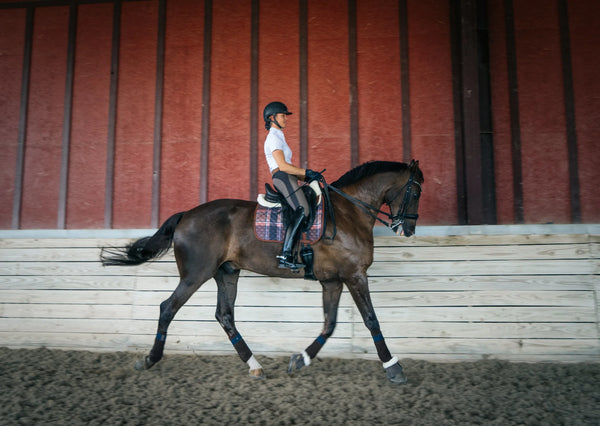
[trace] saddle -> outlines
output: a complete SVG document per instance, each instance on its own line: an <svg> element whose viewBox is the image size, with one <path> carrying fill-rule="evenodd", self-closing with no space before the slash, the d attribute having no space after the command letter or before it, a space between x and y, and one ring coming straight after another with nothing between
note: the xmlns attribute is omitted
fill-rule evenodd
<svg viewBox="0 0 600 426"><path fill-rule="evenodd" d="M269 242L283 242L286 230L293 216L294 212L285 200L284 196L274 189L267 183L265 187L265 194L258 194L258 204L255 214L254 227L255 235L259 240ZM304 262L305 279L316 279L312 273L313 253L310 245L320 240L324 231L325 223L322 192L318 182L314 181L309 185L300 186L306 197L310 210L309 215L300 231L299 245L301 246L300 255Z"/></svg>
<svg viewBox="0 0 600 426"><path fill-rule="evenodd" d="M258 194L257 201L259 205L270 209L277 208L281 208L283 216L283 224L285 229L289 223L293 211L286 201L284 196L275 189L268 183L265 183L265 194ZM322 192L318 181L313 181L308 185L304 185L299 188L303 191L310 208L309 217L306 223L305 229L302 229L301 232L305 232L311 228L317 214L318 207L320 206L322 199Z"/></svg>

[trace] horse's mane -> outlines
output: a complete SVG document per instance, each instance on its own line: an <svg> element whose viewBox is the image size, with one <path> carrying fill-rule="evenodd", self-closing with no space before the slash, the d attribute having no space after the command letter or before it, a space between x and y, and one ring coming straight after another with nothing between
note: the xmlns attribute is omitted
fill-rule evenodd
<svg viewBox="0 0 600 426"><path fill-rule="evenodd" d="M370 161L358 166L347 172L334 182L331 185L337 188L341 188L352 184L362 179L379 173L390 172L400 172L408 169L408 165L404 163L385 161Z"/></svg>

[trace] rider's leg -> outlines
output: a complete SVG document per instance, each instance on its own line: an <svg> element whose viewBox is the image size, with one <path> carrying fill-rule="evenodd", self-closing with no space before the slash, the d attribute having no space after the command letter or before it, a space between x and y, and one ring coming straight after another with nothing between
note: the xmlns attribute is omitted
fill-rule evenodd
<svg viewBox="0 0 600 426"><path fill-rule="evenodd" d="M297 265L293 254L294 248L298 242L302 225L305 219L304 214L304 209L301 205L295 211L292 219L286 231L284 239L282 254L276 258L280 259L279 266L283 268L297 268L303 265Z"/></svg>
<svg viewBox="0 0 600 426"><path fill-rule="evenodd" d="M293 250L298 240L303 221L309 216L310 212L308 203L304 194L300 188L296 177L280 171L277 171L273 176L273 184L278 191L284 195L288 203L295 212L285 233L282 255L278 256L280 260L280 267L291 268L298 268L293 255Z"/></svg>
<svg viewBox="0 0 600 426"><path fill-rule="evenodd" d="M301 205L304 209L304 216L308 217L310 213L310 208L303 191L301 190L296 176L290 175L281 171L276 171L273 176L273 184L276 189L285 196L286 200L293 210L297 210Z"/></svg>

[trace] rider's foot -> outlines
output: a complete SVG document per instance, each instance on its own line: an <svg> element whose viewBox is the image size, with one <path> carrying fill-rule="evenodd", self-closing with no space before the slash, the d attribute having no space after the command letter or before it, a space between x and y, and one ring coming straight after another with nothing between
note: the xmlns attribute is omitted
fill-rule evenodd
<svg viewBox="0 0 600 426"><path fill-rule="evenodd" d="M284 269L286 268L295 270L296 269L303 268L305 264L297 263L295 262L293 256L276 256L279 260L279 268Z"/></svg>

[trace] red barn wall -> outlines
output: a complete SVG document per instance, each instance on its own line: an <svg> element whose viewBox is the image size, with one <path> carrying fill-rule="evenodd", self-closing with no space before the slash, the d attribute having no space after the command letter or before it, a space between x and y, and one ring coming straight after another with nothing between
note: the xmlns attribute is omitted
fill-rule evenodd
<svg viewBox="0 0 600 426"><path fill-rule="evenodd" d="M74 73L73 104L66 222L70 228L100 228L104 226L104 202L106 171L106 162L102 161L106 156L107 149L110 78L112 31L112 5L107 4L80 5L77 33L76 59Z"/></svg>
<svg viewBox="0 0 600 426"><path fill-rule="evenodd" d="M0 103L0 139L2 146L0 150L0 192L1 196L0 209L0 225L4 228L10 228L12 223L14 193L16 173L15 166L17 162L17 145L19 132L20 104L23 57L23 36L25 32L25 24L26 14L24 9L17 10L5 10L0 13L0 50L2 54L0 61Z"/></svg>
<svg viewBox="0 0 600 426"><path fill-rule="evenodd" d="M356 1L356 22L351 22L351 4L346 0L307 0L307 63L301 64L301 2L293 2L273 13L272 4L264 0L257 2L257 80L252 82L253 0L232 3L216 0L209 3L211 34L207 34L205 1L182 0L166 3L161 114L156 122L157 70L161 59L159 50L160 0L122 1L118 45L113 47L114 2L75 5L76 21L72 98L66 100L70 6L21 2L0 4L0 97L1 178L0 228L57 228L61 222L60 191L66 189L65 228L145 228L153 226L153 208L159 222L175 212L198 205L204 190L207 200L228 197L248 199L270 179L261 146L266 134L262 122L262 107L273 99L282 100L294 113L285 132L297 165L301 165L300 80L306 76L308 126L306 144L308 166L316 170L327 169L326 176L331 181L352 167L353 148L360 163L372 160L403 161L403 144L410 143L412 157L419 159L426 178L420 210L420 224L447 225L460 223L457 201L457 173L451 39L451 2L406 0L408 75L401 75L400 0ZM525 223L571 223L571 216L569 170L559 2L513 2L521 138L523 206ZM600 6L593 0L568 0L568 17L577 143L576 147L582 222L600 222L600 159L597 140L600 123L600 64L595 55L600 41ZM504 0L488 0L488 11L497 223L515 223L511 133ZM18 182L17 163L22 90L28 87L22 180ZM114 136L109 133L112 52L117 47L119 55ZM409 79L411 141L402 141L402 79ZM29 82L22 82L26 51L26 5L33 9L31 62ZM356 65L357 99L351 99L350 50L349 28L356 26ZM351 145L351 106L354 101L358 111L358 146ZM114 137L114 170L112 188L107 173L108 143ZM157 124L160 161L156 170L154 162ZM68 163L64 163L65 122L68 130ZM210 36L210 62L205 62L205 39ZM202 127L203 112L209 113L208 130ZM203 87L206 66L210 72L209 87ZM64 116L69 100L73 103L70 117ZM259 106L256 118L251 116L252 104ZM106 191L112 191L111 204L106 205ZM209 93L210 103L203 106L203 95ZM252 84L257 84L256 99L252 99ZM60 177L67 173L66 188ZM207 158L201 158L205 142ZM258 140L250 139L254 129Z"/></svg>

